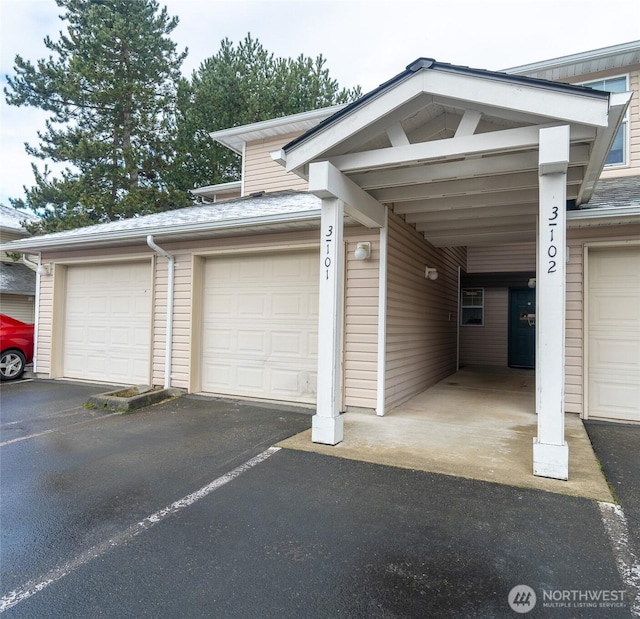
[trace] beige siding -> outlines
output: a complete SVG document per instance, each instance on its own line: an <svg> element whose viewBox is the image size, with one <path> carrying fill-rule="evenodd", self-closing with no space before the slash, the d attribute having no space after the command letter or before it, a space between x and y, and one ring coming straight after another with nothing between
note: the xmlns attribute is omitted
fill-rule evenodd
<svg viewBox="0 0 640 619"><path fill-rule="evenodd" d="M467 251L467 273L473 273L536 271L536 243L522 243L520 244L510 244L491 246L469 247Z"/></svg>
<svg viewBox="0 0 640 619"><path fill-rule="evenodd" d="M292 173L287 173L284 167L272 160L270 152L280 149L299 134L293 134L288 136L279 136L247 143L244 160L244 195L247 196L257 192L270 192L286 190L295 190L306 191L309 183Z"/></svg>
<svg viewBox="0 0 640 619"><path fill-rule="evenodd" d="M584 229L569 229L567 233L567 243L570 253L570 260L567 266L567 270L565 339L566 343L565 360L565 410L569 412L583 414L584 382L583 350L584 335L584 245L590 243L627 240L640 241L640 226L622 226L616 229L607 227Z"/></svg>
<svg viewBox="0 0 640 619"><path fill-rule="evenodd" d="M345 230L346 248L345 322L344 337L344 402L347 407L356 407L375 408L377 394L378 303L379 279L379 236L377 231L363 229ZM353 255L358 241L372 241L372 249L371 260L356 261Z"/></svg>
<svg viewBox="0 0 640 619"><path fill-rule="evenodd" d="M460 326L460 365L475 365L508 366L508 313L509 293L507 288L484 288L484 326Z"/></svg>
<svg viewBox="0 0 640 619"><path fill-rule="evenodd" d="M48 377L51 373L51 349L53 322L53 303L54 275L40 277L39 307L35 309L38 314L38 334L35 353L36 359L36 374Z"/></svg>
<svg viewBox="0 0 640 619"><path fill-rule="evenodd" d="M397 216L389 214L388 262L387 345L386 407L391 409L456 371L457 347L458 268L466 265L466 253L464 248L437 249L426 242L422 236ZM439 278L433 281L424 278L426 265L438 268Z"/></svg>

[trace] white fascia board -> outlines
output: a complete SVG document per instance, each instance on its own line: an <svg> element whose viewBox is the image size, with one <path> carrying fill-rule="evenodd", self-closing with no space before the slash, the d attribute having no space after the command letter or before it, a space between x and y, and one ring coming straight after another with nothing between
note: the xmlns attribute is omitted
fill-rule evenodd
<svg viewBox="0 0 640 619"><path fill-rule="evenodd" d="M360 223L370 228L382 228L385 224L385 207L354 183L328 162L317 162L309 165L309 191L321 199L336 198L344 202L344 212Z"/></svg>
<svg viewBox="0 0 640 619"><path fill-rule="evenodd" d="M400 147L383 148L365 152L343 155L331 158L331 163L342 172L348 173L380 168L418 163L492 152L503 152L532 149L537 149L539 142L539 130L557 125L537 125L474 135L412 144ZM571 136L572 141L583 140L591 140L595 138L595 129L588 127L574 127Z"/></svg>
<svg viewBox="0 0 640 619"><path fill-rule="evenodd" d="M567 226L571 228L577 228L604 225L628 224L632 223L636 224L640 224L640 207L636 206L630 206L626 207L608 207L567 211Z"/></svg>
<svg viewBox="0 0 640 619"><path fill-rule="evenodd" d="M210 137L238 154L243 155L243 144L249 141L293 133L297 132L301 133L313 127L326 118L341 110L347 104L342 104L318 109L287 116L230 128L209 133Z"/></svg>
<svg viewBox="0 0 640 619"><path fill-rule="evenodd" d="M369 100L364 105L357 107L348 114L340 117L336 122L324 128L319 132L302 141L286 151L286 169L288 173L304 166L315 159L334 146L348 139L416 97L422 95L422 83L419 72L408 76L389 90L381 93Z"/></svg>
<svg viewBox="0 0 640 619"><path fill-rule="evenodd" d="M200 187L189 190L191 194L198 195L204 195L228 192L241 189L242 183L241 181L234 181L232 182L222 183L218 184Z"/></svg>
<svg viewBox="0 0 640 619"><path fill-rule="evenodd" d="M618 56L622 56L640 50L640 41L633 41L626 43L612 46L578 53L509 68L503 70L504 73L524 75L541 71L545 71L567 66L590 62Z"/></svg>
<svg viewBox="0 0 640 619"><path fill-rule="evenodd" d="M560 88L554 88L538 85L516 84L498 79L464 75L435 70L421 72L424 80L424 91L437 96L444 96L473 104L488 105L498 110L502 108L517 112L534 115L555 120L592 126L607 126L607 100L599 93L564 91Z"/></svg>
<svg viewBox="0 0 640 619"><path fill-rule="evenodd" d="M183 237L190 234L196 235L208 232L220 231L278 224L298 223L307 221L320 220L321 209L313 209L300 212L228 220L217 222L207 222L133 229L117 231L105 231L98 234L79 234L71 238L67 237L54 239L47 239L43 237L33 237L0 245L0 251L20 252L25 253L57 249L68 249L85 246L129 244L138 241L146 244L146 239L148 235L169 240L173 237Z"/></svg>
<svg viewBox="0 0 640 619"><path fill-rule="evenodd" d="M631 100L633 93L628 91L623 93L611 93L610 98L608 124L604 129L599 129L593 146L589 163L585 171L585 178L577 199L578 205L587 203L591 198L604 167L607 157Z"/></svg>

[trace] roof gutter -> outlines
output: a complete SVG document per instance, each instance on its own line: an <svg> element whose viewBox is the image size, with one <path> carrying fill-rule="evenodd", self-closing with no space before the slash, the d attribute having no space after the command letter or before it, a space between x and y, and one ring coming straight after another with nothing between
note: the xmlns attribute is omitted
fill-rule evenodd
<svg viewBox="0 0 640 619"><path fill-rule="evenodd" d="M567 212L567 226L572 228L605 225L617 225L633 223L640 223L640 206L621 206L617 207L596 207L577 210L572 210Z"/></svg>
<svg viewBox="0 0 640 619"><path fill-rule="evenodd" d="M154 242L153 235L147 235L147 245L157 253L167 258L168 262L168 287L166 309L166 321L165 354L164 388L168 390L171 386L172 350L173 334L173 317L175 289L174 283L175 277L175 257L159 246Z"/></svg>
<svg viewBox="0 0 640 619"><path fill-rule="evenodd" d="M88 242L94 246L100 244L108 244L115 245L123 241L139 241L150 235L156 237L160 236L166 239L180 235L240 229L255 226L284 224L316 220L320 219L320 208L305 211L238 219L232 219L216 222L191 223L167 226L166 225L143 228L143 227L117 231L109 230L94 234L79 234L72 237L66 236L59 238L32 237L22 240L15 240L0 246L0 251L14 251L25 252L58 249L65 249L77 246L85 246Z"/></svg>

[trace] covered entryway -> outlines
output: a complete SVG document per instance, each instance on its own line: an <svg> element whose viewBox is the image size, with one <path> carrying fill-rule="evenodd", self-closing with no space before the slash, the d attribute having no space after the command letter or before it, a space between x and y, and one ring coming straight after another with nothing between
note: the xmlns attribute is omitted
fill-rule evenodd
<svg viewBox="0 0 640 619"><path fill-rule="evenodd" d="M566 266L566 211L589 201L632 94L609 94L582 87L471 69L420 57L404 71L271 155L289 170L309 180L309 189L322 199L321 240L336 240L327 244L327 264L339 267L343 258L340 242L345 214L369 228L380 228L383 240L393 214L425 238L431 261L420 266L432 282L445 262L444 252L460 250L458 266L464 268L464 248L475 246L536 242L537 415L538 431L534 445L533 474L567 480L568 450L564 430L565 302ZM342 298L339 281L330 267L320 282L320 323L323 336L319 353L319 395L317 412L313 420L313 441L334 445L342 441L343 427L339 401L340 377L335 371L342 335L339 315ZM396 392L399 375L385 369L388 352L384 332L378 340L379 377L378 386L379 412ZM423 388L436 377L450 351L444 349L417 368L425 378ZM388 330L391 312L399 309L381 298L382 320ZM381 291L386 288L387 264L381 265ZM445 296L454 296L450 278ZM411 351L411 337L406 338L405 348Z"/></svg>
<svg viewBox="0 0 640 619"><path fill-rule="evenodd" d="M202 329L202 392L314 404L316 397L319 256L317 250L220 256L206 259L204 266L203 322Z"/></svg>
<svg viewBox="0 0 640 619"><path fill-rule="evenodd" d="M588 251L588 367L588 417L640 422L640 246L620 247L591 247Z"/></svg>
<svg viewBox="0 0 640 619"><path fill-rule="evenodd" d="M148 384L150 379L151 315L152 285L150 261L91 265L75 265L66 267L66 287L62 353L63 377L120 384Z"/></svg>

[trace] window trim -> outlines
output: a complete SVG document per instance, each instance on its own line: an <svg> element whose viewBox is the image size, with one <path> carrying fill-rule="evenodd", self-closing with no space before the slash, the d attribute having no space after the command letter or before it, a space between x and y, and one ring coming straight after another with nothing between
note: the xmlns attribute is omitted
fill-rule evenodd
<svg viewBox="0 0 640 619"><path fill-rule="evenodd" d="M460 295L460 327L484 327L485 305L485 287L473 287L461 288ZM464 305L463 301L464 291L482 291L482 301L481 305ZM465 309L481 309L481 323L467 323L463 322L465 312Z"/></svg>

